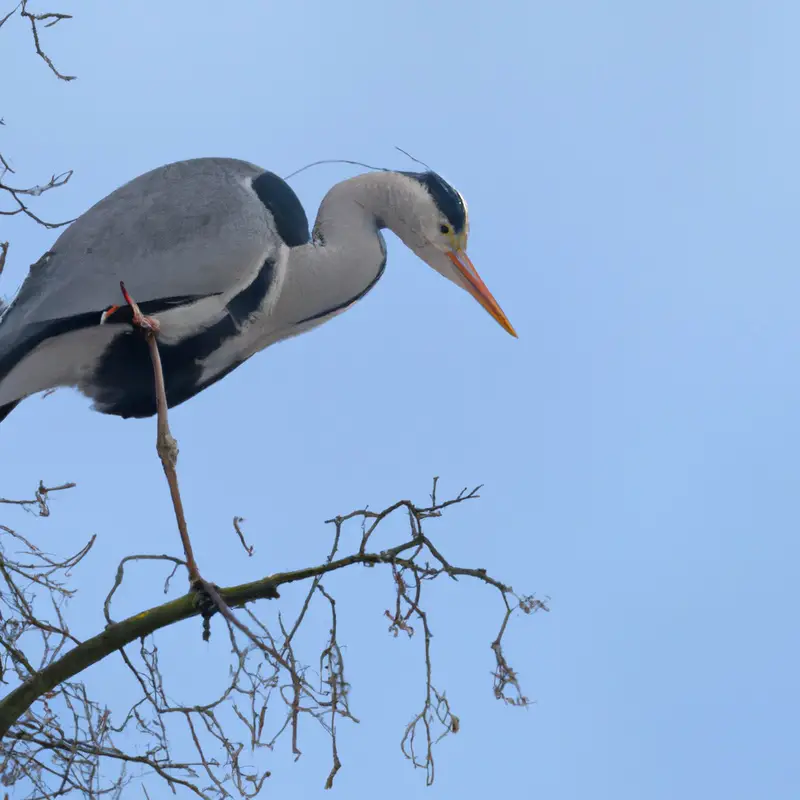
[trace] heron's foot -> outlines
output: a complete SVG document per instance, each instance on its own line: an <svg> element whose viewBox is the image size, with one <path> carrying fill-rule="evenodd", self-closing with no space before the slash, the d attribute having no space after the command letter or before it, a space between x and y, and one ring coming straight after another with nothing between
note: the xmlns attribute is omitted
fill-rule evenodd
<svg viewBox="0 0 800 800"><path fill-rule="evenodd" d="M191 583L191 592L195 595L194 600L195 605L199 610L203 620L203 640L207 642L210 638L210 619L219 609L214 598L215 593L219 597L219 587L215 584L208 582L198 575Z"/></svg>
<svg viewBox="0 0 800 800"><path fill-rule="evenodd" d="M144 315L141 311L138 305L128 292L123 282L121 280L120 287L123 295L127 304L131 309L132 315L131 324L145 333L159 334L160 324L155 318ZM106 318L112 312L106 312L103 317Z"/></svg>
<svg viewBox="0 0 800 800"><path fill-rule="evenodd" d="M143 315L140 311L135 311L133 317L132 324L146 333L151 332L155 334L158 334L160 330L160 324L157 319Z"/></svg>

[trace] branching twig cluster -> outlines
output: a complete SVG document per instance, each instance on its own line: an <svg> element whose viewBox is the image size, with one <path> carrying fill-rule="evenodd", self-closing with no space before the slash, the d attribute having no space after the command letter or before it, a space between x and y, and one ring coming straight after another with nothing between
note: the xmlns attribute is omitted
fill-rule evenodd
<svg viewBox="0 0 800 800"><path fill-rule="evenodd" d="M84 683L67 679L38 696L3 739L0 749L0 782L18 798L46 798L66 796L93 798L120 791L133 778L132 767L170 776L180 783L180 774L192 765L171 764L146 745L142 753L126 753L114 745L109 708L91 698ZM76 591L68 585L73 573L90 551L96 537L68 558L54 558L13 528L0 523L0 682L6 689L34 683L42 672L60 661L68 651L82 644L71 632L64 612L66 603ZM30 510L36 508L39 516L49 516L47 493L74 487L71 483L47 489L41 481L32 500L0 500Z"/></svg>
<svg viewBox="0 0 800 800"><path fill-rule="evenodd" d="M63 186L69 181L73 174L71 170L58 174L52 174L48 181L27 186L17 186L12 177L15 173L6 157L0 151L0 194L9 202L0 207L0 216L24 215L47 229L55 229L69 224L72 220L54 223L44 219L31 208L31 200L39 197L46 192ZM76 77L61 73L43 48L41 40L41 29L51 28L62 21L72 19L71 15L58 12L48 12L34 13L29 8L29 0L20 0L16 6L0 18L0 30L13 18L20 18L29 28L35 53L43 60L58 79L71 82ZM1 241L0 246L0 275L4 268L9 246L9 241ZM0 119L0 125L5 125L4 120ZM0 303L0 314L2 311L2 303Z"/></svg>
<svg viewBox="0 0 800 800"><path fill-rule="evenodd" d="M35 492L33 499L27 500L10 499L0 498L0 504L17 505L22 507L32 512L35 506L35 513L42 517L46 517L50 515L50 510L48 502L48 494L54 492L74 488L76 484L71 482L56 486L50 487L46 487L41 480Z"/></svg>
<svg viewBox="0 0 800 800"><path fill-rule="evenodd" d="M410 501L401 501L378 513L365 509L328 521L334 525L333 543L324 564L303 572L302 578L312 579L299 611L290 625L279 613L275 632L249 608L245 609L251 632L256 632L257 642L229 625L228 630L234 659L230 682L215 702L201 706L173 706L169 701L154 644L141 644L136 662L126 654L124 662L144 692L144 701L126 721L136 719L141 729L158 730L165 749L168 738L162 721L173 713L185 720L203 770L212 782L215 796L226 797L220 770L230 777L241 797L252 797L269 773L242 766L241 754L246 750L273 749L284 735L288 735L293 755L299 758L302 719L314 720L328 732L331 743L331 769L325 785L329 788L342 765L337 740L338 720L358 721L351 711L342 648L338 639L335 597L321 583L327 573L356 564L384 565L390 570L394 611L386 611L390 633L413 635L418 625L424 636L425 680L422 707L407 726L401 741L402 751L415 766L425 769L429 785L434 779L434 745L448 734L458 732L460 721L451 710L445 693L434 685L429 612L423 609L424 584L442 577L469 577L499 590L505 609L498 635L491 645L497 660L494 695L516 706L528 703L502 649L510 615L517 609L527 613L548 607L534 597L517 597L512 589L481 570L456 567L447 561L422 528L425 520L440 516L447 507L478 497L477 490L465 491L451 500L419 507ZM301 659L295 648L295 637L313 604L319 600L330 614L329 636L316 660L319 670L311 670L312 659ZM410 528L408 540L383 550L368 549L380 523L399 510L407 513ZM343 525L355 519L362 525L362 535L356 551L343 559L340 554ZM275 587L294 578L294 574L276 574L268 579ZM212 763L207 753L209 745L226 757ZM281 719L271 732L269 721L277 714ZM235 725L241 726L241 734L233 735Z"/></svg>
<svg viewBox="0 0 800 800"><path fill-rule="evenodd" d="M170 699L180 688L180 675L171 675L160 663L157 630L198 612L191 595L118 623L112 617L113 597L125 579L125 565L138 561L167 560L172 573L186 563L170 556L129 556L121 563L105 606L108 627L101 636L80 644L68 631L61 612L67 589L49 587L41 599L54 595L55 620L36 615L29 600L4 615L3 647L6 651L4 674L9 685L27 680L34 671L45 677L71 659L69 670L54 687L44 689L10 728L0 752L6 767L0 778L16 788L14 796L51 797L64 786L77 796L97 797L147 775L145 787L158 778L174 789L181 787L200 798L255 797L269 775L268 756L285 737L295 759L300 757L305 719L322 727L331 742L331 767L325 785L330 787L343 762L336 731L341 720L358 721L350 706L350 690L339 632L335 595L322 581L331 573L357 565L384 566L390 579L392 605L386 613L392 635L423 633L424 674L422 703L402 735L402 752L433 781L435 743L459 729L459 719L450 708L445 692L435 681L430 617L433 612L425 607L425 586L436 579L473 579L499 592L505 606L499 633L491 645L496 660L495 695L519 706L527 703L502 648L509 620L516 609L528 613L547 608L539 599L515 596L511 588L481 570L450 564L422 526L450 507L478 497L476 489L445 501L432 500L421 506L405 499L379 512L364 509L329 520L333 530L331 547L323 563L296 571L273 574L251 584L219 590L229 606L246 619L248 634L225 622L232 660L229 678L211 703L184 705ZM105 657L119 657L141 696L127 711L114 708L74 679L81 670ZM245 602L274 595L277 586L309 580L308 590L292 618L282 609L272 624ZM328 635L315 654L298 652L297 635L310 614L328 613ZM381 523L395 513L405 513L409 523L407 539L384 549L374 547ZM18 625L32 627L52 640L33 663L29 645L22 646L15 634ZM341 554L345 526L360 525L361 534L350 554ZM41 561L39 570L72 569L89 549L64 562ZM112 638L125 627L125 638L98 653L98 639ZM137 740L137 750L121 750L116 741ZM0 705L0 727L8 710L11 693ZM29 569L28 579L40 587L44 578ZM1 529L11 542L23 541L15 531Z"/></svg>
<svg viewBox="0 0 800 800"><path fill-rule="evenodd" d="M51 59L42 48L40 37L40 28L51 28L62 21L72 19L72 15L55 12L34 13L28 10L28 0L21 0L14 8L0 19L0 29L13 17L18 16L29 24L33 44L37 55L45 62L56 77L64 81L72 81L76 77L63 74L56 68Z"/></svg>
<svg viewBox="0 0 800 800"><path fill-rule="evenodd" d="M63 186L68 183L73 174L72 170L56 175L52 175L46 183L23 188L11 185L8 181L8 175L13 175L14 171L0 152L0 190L11 199L11 208L0 208L0 216L15 216L21 213L47 229L56 229L69 224L72 220L55 223L46 221L31 210L28 198L37 198L46 192ZM8 248L8 242L4 242L3 247L3 262Z"/></svg>

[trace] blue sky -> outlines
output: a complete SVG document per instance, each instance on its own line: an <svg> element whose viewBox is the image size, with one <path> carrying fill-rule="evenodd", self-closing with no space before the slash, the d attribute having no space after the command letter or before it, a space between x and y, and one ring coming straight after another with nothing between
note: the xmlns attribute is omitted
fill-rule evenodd
<svg viewBox="0 0 800 800"><path fill-rule="evenodd" d="M502 707L490 694L491 651L500 611L494 595L468 585L442 587L432 606L436 671L464 727L438 747L437 784L430 790L399 754L398 741L422 694L421 640L392 640L382 614L392 594L388 578L356 571L327 583L337 594L358 726L343 726L337 794L348 797L479 797L510 792L549 799L794 798L800 794L796 720L800 709L795 591L798 577L800 406L797 251L799 7L792 2L498 2L492 3L240 2L232 12L217 4L142 3L83 3L73 21L46 33L47 47L61 69L80 80L59 84L34 55L21 25L0 31L0 67L4 74L2 147L24 182L72 167L72 184L41 199L39 209L54 219L75 216L121 183L167 161L204 155L240 156L283 174L313 160L338 157L408 168L396 144L429 162L465 194L471 213L471 257L521 336L510 339L469 297L435 275L391 237L386 276L358 306L316 331L268 350L172 415L188 514L201 566L220 585L322 560L329 540L323 519L368 503L374 509L406 496L423 499L435 474L444 493L484 482L481 500L438 521L432 531L454 562L485 567L518 589L552 597L552 614L515 621L507 650L535 704L526 711ZM119 558L131 552L179 552L167 494L153 448L154 424L95 415L75 392L24 403L1 428L0 496L27 495L38 480L78 482L48 521L3 511L3 519L62 552L97 533L98 545L76 577L83 589L74 606L76 628L86 635L101 627L101 605ZM192 623L159 638L165 663L188 702L207 698L225 671L222 636L203 646ZM326 741L310 729L302 760L292 763L288 743L271 755L269 791L319 796L328 768ZM55 236L22 221L2 219L0 233L14 242L0 289L9 295ZM353 171L331 165L310 170L292 182L312 217L325 190ZM119 605L119 616L161 601L161 575L141 567ZM92 671L86 679L110 700L131 691L115 663ZM244 516L257 556L245 559L229 531L233 514ZM327 622L320 612L311 623L323 637Z"/></svg>

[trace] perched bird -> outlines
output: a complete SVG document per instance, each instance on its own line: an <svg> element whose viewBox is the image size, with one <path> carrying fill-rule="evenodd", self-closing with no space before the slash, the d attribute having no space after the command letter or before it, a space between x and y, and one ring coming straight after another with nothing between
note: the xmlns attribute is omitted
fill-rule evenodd
<svg viewBox="0 0 800 800"><path fill-rule="evenodd" d="M121 308L120 281L145 314L156 323L168 406L176 406L213 384L266 346L316 327L361 299L383 275L388 250L380 230L388 228L425 262L474 297L509 334L517 334L467 257L468 215L462 196L434 172L373 171L335 184L322 201L312 233L299 198L282 178L251 163L227 158L202 158L169 164L149 172L118 188L72 223L33 267L15 299L0 314L0 421L24 398L42 390L73 385L91 399L96 410L126 418L156 414L152 364L144 337L131 326L131 309Z"/></svg>

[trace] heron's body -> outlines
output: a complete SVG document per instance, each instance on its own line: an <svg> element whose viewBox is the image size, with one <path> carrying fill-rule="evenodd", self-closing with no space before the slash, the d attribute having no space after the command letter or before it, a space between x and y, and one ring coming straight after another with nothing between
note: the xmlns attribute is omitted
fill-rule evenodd
<svg viewBox="0 0 800 800"><path fill-rule="evenodd" d="M223 377L265 346L318 326L363 296L380 278L386 262L386 247L380 229L388 226L426 259L432 258L430 236L414 219L422 215L418 208L440 192L439 205L449 206L455 236L460 223L466 242L466 210L459 211L460 196L436 176L388 172L369 173L335 185L322 203L311 239L307 217L297 196L283 180L253 164L232 159L205 158L171 164L144 174L113 192L72 223L31 271L15 300L0 318L0 421L27 395L59 386L77 386L101 412L126 417L145 417L155 413L152 367L145 341L129 324L130 316L116 312L100 325L103 312L120 303L120 280L145 314L157 320L168 405L176 406Z"/></svg>

